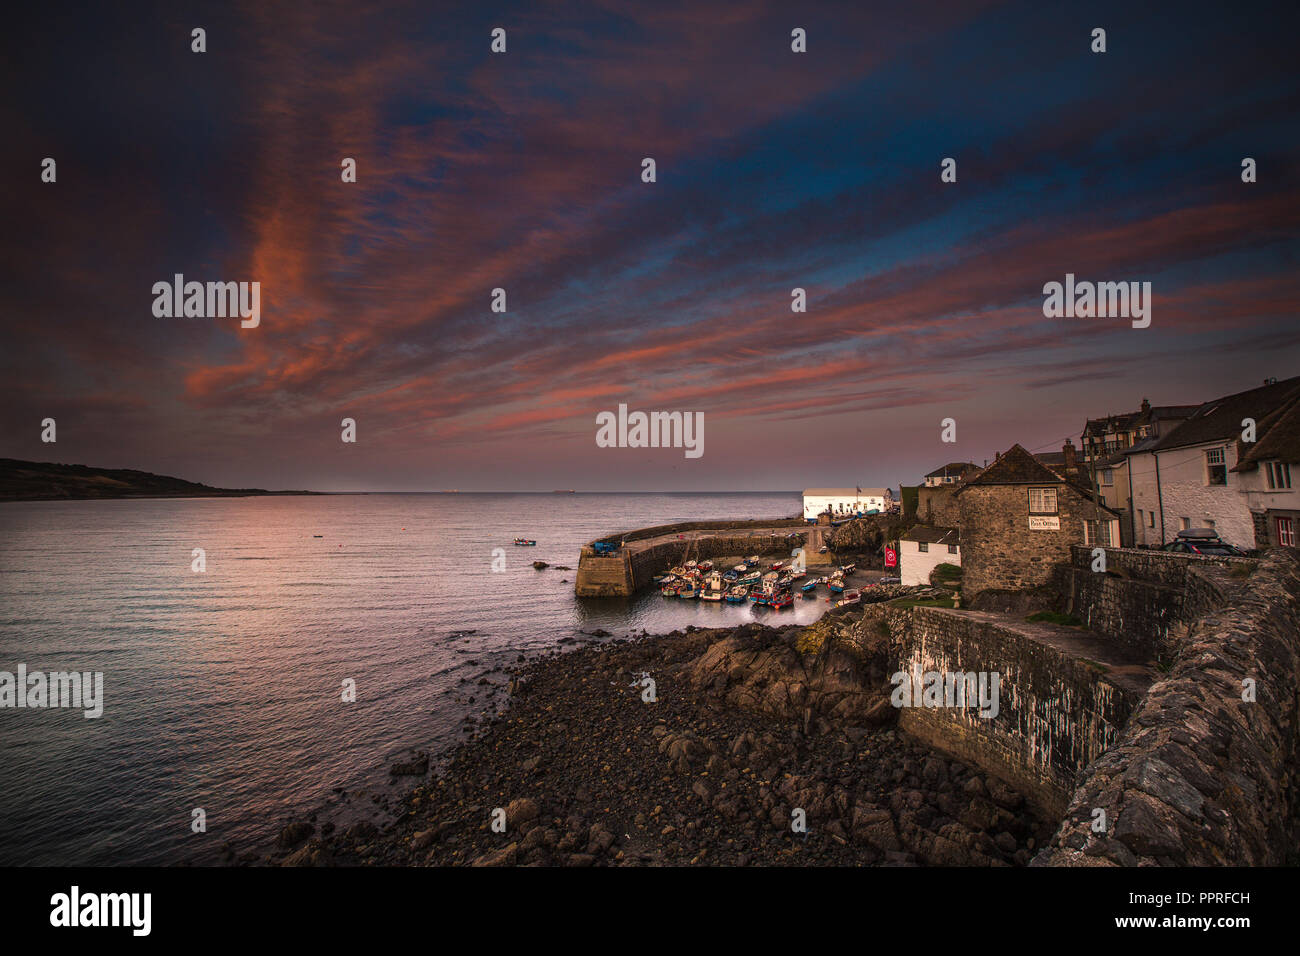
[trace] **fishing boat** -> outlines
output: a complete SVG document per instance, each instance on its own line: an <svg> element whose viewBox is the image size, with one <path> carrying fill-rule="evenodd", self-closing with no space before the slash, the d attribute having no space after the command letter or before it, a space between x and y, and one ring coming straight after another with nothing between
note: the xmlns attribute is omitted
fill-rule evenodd
<svg viewBox="0 0 1300 956"><path fill-rule="evenodd" d="M668 597L676 597L678 594L678 590L681 585L677 579L673 578L665 581L661 586L660 591L661 595Z"/></svg>
<svg viewBox="0 0 1300 956"><path fill-rule="evenodd" d="M856 568L856 564L851 563L850 564L844 565L840 567L840 571L846 575L852 574Z"/></svg>
<svg viewBox="0 0 1300 956"><path fill-rule="evenodd" d="M514 546L536 546L537 542L535 540L520 538L515 538L513 542Z"/></svg>
<svg viewBox="0 0 1300 956"><path fill-rule="evenodd" d="M699 598L701 591L698 582L691 580L687 580L677 591L678 598L690 599Z"/></svg>
<svg viewBox="0 0 1300 956"><path fill-rule="evenodd" d="M749 569L748 563L742 562L734 566L732 570L738 574L742 574L746 573Z"/></svg>
<svg viewBox="0 0 1300 956"><path fill-rule="evenodd" d="M860 603L861 597L861 592L857 589L849 589L843 592L843 598L839 601L835 603L837 607L848 605L856 604Z"/></svg>
<svg viewBox="0 0 1300 956"><path fill-rule="evenodd" d="M740 578L740 573L732 569L730 569L722 574L723 579L729 583L734 583Z"/></svg>
<svg viewBox="0 0 1300 956"><path fill-rule="evenodd" d="M815 591L818 583L817 581L810 581L800 587L800 591L805 594L810 594Z"/></svg>
<svg viewBox="0 0 1300 956"><path fill-rule="evenodd" d="M685 562L685 568L689 570L697 568L697 562L694 560L689 560Z"/></svg>
<svg viewBox="0 0 1300 956"><path fill-rule="evenodd" d="M746 556L745 560L748 565L752 567L757 566L761 560L759 555Z"/></svg>
<svg viewBox="0 0 1300 956"><path fill-rule="evenodd" d="M769 606L775 609L781 609L792 606L793 602L793 595L787 590L782 590L775 593L768 602Z"/></svg>
<svg viewBox="0 0 1300 956"><path fill-rule="evenodd" d="M782 570L785 566L785 561L775 561L769 568L774 571L778 571Z"/></svg>
<svg viewBox="0 0 1300 956"><path fill-rule="evenodd" d="M758 584L761 579L761 575L756 571L754 572L750 572L740 578L737 583L740 585L750 586Z"/></svg>
<svg viewBox="0 0 1300 956"><path fill-rule="evenodd" d="M833 593L842 593L845 589L845 584L842 576L836 575L832 575L826 582L829 590Z"/></svg>
<svg viewBox="0 0 1300 956"><path fill-rule="evenodd" d="M704 589L700 594L700 599L707 601L721 601L725 594L726 590L721 573L713 572L706 577Z"/></svg>
<svg viewBox="0 0 1300 956"><path fill-rule="evenodd" d="M751 589L749 596L750 601L758 605L767 605L772 597L774 590L766 581L759 586Z"/></svg>
<svg viewBox="0 0 1300 956"><path fill-rule="evenodd" d="M748 599L748 587L743 585L738 585L728 590L725 596L725 602L733 604L744 604Z"/></svg>
<svg viewBox="0 0 1300 956"><path fill-rule="evenodd" d="M701 572L707 573L712 571L714 566L712 561L706 560L699 563L698 567Z"/></svg>
<svg viewBox="0 0 1300 956"><path fill-rule="evenodd" d="M792 570L790 574L791 580L799 580L804 578L808 575L805 570Z"/></svg>

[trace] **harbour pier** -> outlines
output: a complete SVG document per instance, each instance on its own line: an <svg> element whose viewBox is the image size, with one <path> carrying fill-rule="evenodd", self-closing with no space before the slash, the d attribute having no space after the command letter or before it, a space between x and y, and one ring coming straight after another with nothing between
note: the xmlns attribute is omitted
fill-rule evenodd
<svg viewBox="0 0 1300 956"><path fill-rule="evenodd" d="M827 527L811 526L799 518L775 520L688 522L606 535L582 547L575 583L577 597L629 597L651 582L655 575L688 560L699 560L754 554L787 556L796 548L804 548L808 566L831 563L829 555L820 553Z"/></svg>

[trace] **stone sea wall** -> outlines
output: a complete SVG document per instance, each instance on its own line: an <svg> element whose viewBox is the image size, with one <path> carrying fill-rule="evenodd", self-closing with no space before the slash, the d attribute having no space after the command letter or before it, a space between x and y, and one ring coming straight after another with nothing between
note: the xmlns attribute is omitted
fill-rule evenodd
<svg viewBox="0 0 1300 956"><path fill-rule="evenodd" d="M798 528L807 528L807 522L801 518L780 519L716 520L686 521L625 531L614 531L596 540L633 542L670 534L677 534L692 531L718 531L781 527Z"/></svg>
<svg viewBox="0 0 1300 956"><path fill-rule="evenodd" d="M987 614L924 607L890 608L886 612L898 672L997 673L1001 676L997 716L981 717L977 708L904 707L900 714L900 728L934 747L1008 781L1044 811L1055 816L1063 815L1079 771L1114 743L1140 697L1140 689L1110 680L1093 662L1034 638L1035 629Z"/></svg>
<svg viewBox="0 0 1300 956"><path fill-rule="evenodd" d="M653 576L688 559L701 560L732 556L741 556L753 554L789 556L791 551L803 545L807 536L805 532L792 539L783 534L765 535L719 535L691 540L663 542L632 554L630 562L634 590L645 586L651 582Z"/></svg>
<svg viewBox="0 0 1300 956"><path fill-rule="evenodd" d="M1150 689L1118 743L1087 768L1055 839L1034 859L1034 865L1295 865L1297 801L1300 680L1300 551L1276 548L1265 556L1248 580L1212 579L1205 568L1185 565L1191 584L1187 599L1198 611L1217 599L1227 603L1209 610L1191 626L1167 675ZM1159 559L1148 567L1169 570Z"/></svg>
<svg viewBox="0 0 1300 956"><path fill-rule="evenodd" d="M627 597L651 583L654 576L688 559L701 560L757 554L768 556L789 556L791 551L804 545L809 537L806 523L768 522L695 522L691 525L718 524L723 526L717 534L683 540L670 539L639 550L625 549L614 555L599 557L589 545L582 548L575 583L575 594L579 597ZM744 531L743 527L768 528L789 526L792 531L767 534L756 534ZM701 529L682 526L662 526L671 529L658 534L678 533ZM621 540L639 540L659 535L647 535L642 528Z"/></svg>
<svg viewBox="0 0 1300 956"><path fill-rule="evenodd" d="M1106 636L1131 653L1147 658L1167 658L1186 631L1185 624L1198 619L1225 599L1224 584L1235 567L1243 573L1257 564L1253 559L1202 556L1135 549L1105 548L1105 571L1093 571L1093 548L1077 546L1072 549L1065 610L1082 620L1092 631Z"/></svg>

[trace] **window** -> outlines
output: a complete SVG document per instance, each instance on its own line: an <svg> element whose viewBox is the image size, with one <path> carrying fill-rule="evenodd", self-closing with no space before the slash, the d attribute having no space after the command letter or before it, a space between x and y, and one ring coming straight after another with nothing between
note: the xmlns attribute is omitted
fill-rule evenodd
<svg viewBox="0 0 1300 956"><path fill-rule="evenodd" d="M1296 543L1295 536L1293 519L1289 517L1276 517L1277 540L1277 544L1281 546L1294 547Z"/></svg>
<svg viewBox="0 0 1300 956"><path fill-rule="evenodd" d="M957 545L947 544L947 550L949 554L957 554L959 549Z"/></svg>
<svg viewBox="0 0 1300 956"><path fill-rule="evenodd" d="M1155 527L1155 512L1149 512L1147 517L1148 523L1148 527L1154 529Z"/></svg>
<svg viewBox="0 0 1300 956"><path fill-rule="evenodd" d="M1180 530L1188 530L1190 527L1190 523L1189 518L1185 517L1179 517L1180 526Z"/></svg>
<svg viewBox="0 0 1300 956"><path fill-rule="evenodd" d="M1227 485L1226 475L1227 473L1224 448L1208 449L1205 453L1207 472L1206 483L1210 485Z"/></svg>
<svg viewBox="0 0 1300 956"><path fill-rule="evenodd" d="M1098 545L1107 547L1114 546L1116 542L1112 533L1112 520L1084 520L1084 545Z"/></svg>
<svg viewBox="0 0 1300 956"><path fill-rule="evenodd" d="M1285 490L1292 488L1289 464L1279 461L1264 462L1268 490Z"/></svg>
<svg viewBox="0 0 1300 956"><path fill-rule="evenodd" d="M918 542L918 551L921 553L928 553L928 542Z"/></svg>
<svg viewBox="0 0 1300 956"><path fill-rule="evenodd" d="M1028 488L1029 514L1057 514L1057 492L1055 488Z"/></svg>
<svg viewBox="0 0 1300 956"><path fill-rule="evenodd" d="M1107 468L1101 471L1100 483L1104 486L1113 486L1114 482L1113 469Z"/></svg>

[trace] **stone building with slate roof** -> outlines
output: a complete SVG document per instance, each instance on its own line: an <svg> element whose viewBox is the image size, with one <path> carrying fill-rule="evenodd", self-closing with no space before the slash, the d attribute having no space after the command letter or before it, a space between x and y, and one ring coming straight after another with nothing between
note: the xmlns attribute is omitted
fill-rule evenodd
<svg viewBox="0 0 1300 956"><path fill-rule="evenodd" d="M956 490L960 519L964 604L976 600L982 592L1035 588L1051 583L1059 567L1068 564L1074 544L1118 544L1118 514L1097 500L1087 486L1042 463L1017 443ZM1066 473L1077 477L1077 468Z"/></svg>

